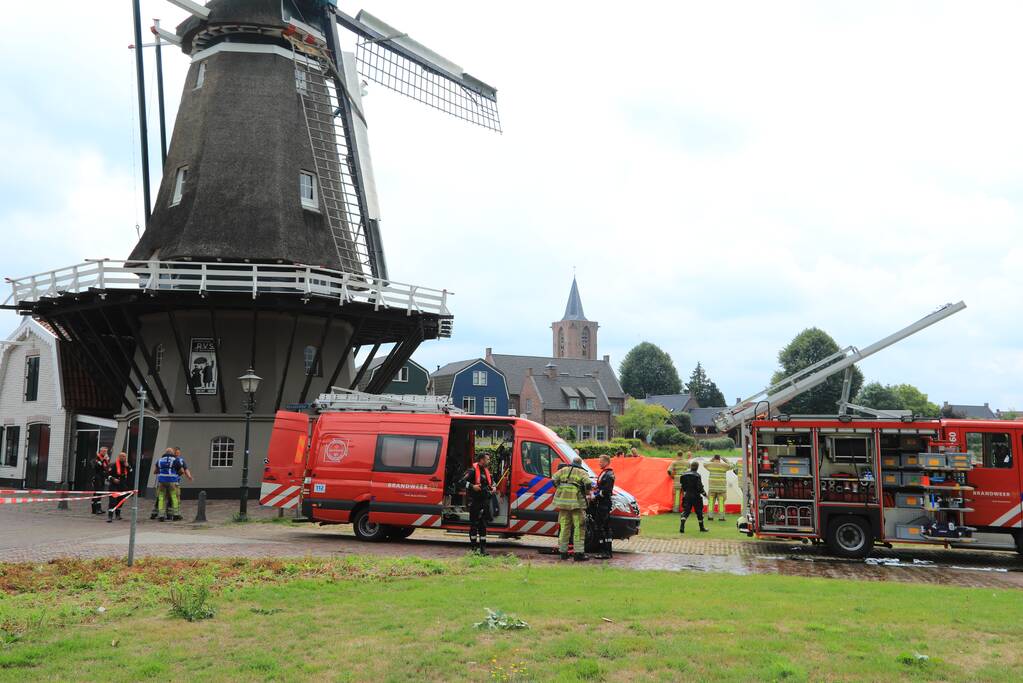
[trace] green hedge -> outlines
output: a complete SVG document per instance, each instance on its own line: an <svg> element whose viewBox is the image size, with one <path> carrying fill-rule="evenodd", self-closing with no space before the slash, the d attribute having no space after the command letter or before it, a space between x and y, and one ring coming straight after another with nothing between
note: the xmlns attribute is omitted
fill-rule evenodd
<svg viewBox="0 0 1023 683"><path fill-rule="evenodd" d="M730 450L736 448L736 445L733 439L729 437L716 437L718 438L704 439L700 440L699 443L700 448L704 450Z"/></svg>
<svg viewBox="0 0 1023 683"><path fill-rule="evenodd" d="M652 436L652 440L653 444L660 447L669 446L678 446L688 448L695 448L697 445L697 440L693 437L682 432L676 427L670 425L657 429Z"/></svg>

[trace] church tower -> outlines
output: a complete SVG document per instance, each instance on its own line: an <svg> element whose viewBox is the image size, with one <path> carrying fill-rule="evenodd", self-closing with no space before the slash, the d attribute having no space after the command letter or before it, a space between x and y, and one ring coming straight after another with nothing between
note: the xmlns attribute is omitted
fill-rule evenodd
<svg viewBox="0 0 1023 683"><path fill-rule="evenodd" d="M553 355L556 358L597 360L597 332L599 325L585 317L576 279L574 277L571 288L563 319L552 324L553 336Z"/></svg>

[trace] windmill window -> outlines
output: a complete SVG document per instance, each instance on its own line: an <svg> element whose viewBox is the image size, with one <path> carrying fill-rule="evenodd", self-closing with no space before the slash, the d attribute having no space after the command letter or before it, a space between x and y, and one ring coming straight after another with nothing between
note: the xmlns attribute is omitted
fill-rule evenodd
<svg viewBox="0 0 1023 683"><path fill-rule="evenodd" d="M188 166L183 166L177 169L172 198L170 205L173 206L179 204L182 198L187 179L188 171Z"/></svg>
<svg viewBox="0 0 1023 683"><path fill-rule="evenodd" d="M464 396L462 402L462 408L465 413L475 414L476 410L476 401L475 397L471 396Z"/></svg>
<svg viewBox="0 0 1023 683"><path fill-rule="evenodd" d="M233 466L233 461L235 446L235 442L232 438L225 436L218 436L211 440L210 455L210 468L228 468Z"/></svg>
<svg viewBox="0 0 1023 683"><path fill-rule="evenodd" d="M483 405L484 407L484 415L497 415L497 401L496 397L484 397Z"/></svg>
<svg viewBox="0 0 1023 683"><path fill-rule="evenodd" d="M473 386L487 386L487 381L488 379L486 371L473 371Z"/></svg>
<svg viewBox="0 0 1023 683"><path fill-rule="evenodd" d="M195 89L202 88L204 84L206 75L207 63L204 61L199 64L196 77L195 85Z"/></svg>
<svg viewBox="0 0 1023 683"><path fill-rule="evenodd" d="M36 401L38 398L40 358L38 355L26 357L24 401L29 402Z"/></svg>
<svg viewBox="0 0 1023 683"><path fill-rule="evenodd" d="M409 370L408 366L403 366L399 371L395 379L396 382L405 383L409 382Z"/></svg>
<svg viewBox="0 0 1023 683"><path fill-rule="evenodd" d="M304 352L304 359L305 375L319 377L322 375L320 358L318 356L318 350L316 346L306 346Z"/></svg>
<svg viewBox="0 0 1023 683"><path fill-rule="evenodd" d="M318 199L317 178L315 174L303 171L299 175L300 197L303 208L314 210L319 210Z"/></svg>

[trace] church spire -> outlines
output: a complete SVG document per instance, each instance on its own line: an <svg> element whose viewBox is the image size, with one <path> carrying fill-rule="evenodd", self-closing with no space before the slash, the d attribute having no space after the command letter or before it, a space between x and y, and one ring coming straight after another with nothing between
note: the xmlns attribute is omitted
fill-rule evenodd
<svg viewBox="0 0 1023 683"><path fill-rule="evenodd" d="M583 321L587 320L584 313L578 288L576 279L574 276L564 316L562 320L576 320Z"/></svg>

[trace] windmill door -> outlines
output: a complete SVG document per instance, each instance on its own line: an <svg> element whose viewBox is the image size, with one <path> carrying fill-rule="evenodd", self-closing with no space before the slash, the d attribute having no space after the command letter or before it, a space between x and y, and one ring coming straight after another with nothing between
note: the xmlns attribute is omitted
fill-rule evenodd
<svg viewBox="0 0 1023 683"><path fill-rule="evenodd" d="M28 439L26 455L25 486L29 488L42 488L46 485L50 439L50 426L46 424L33 424L28 427Z"/></svg>

